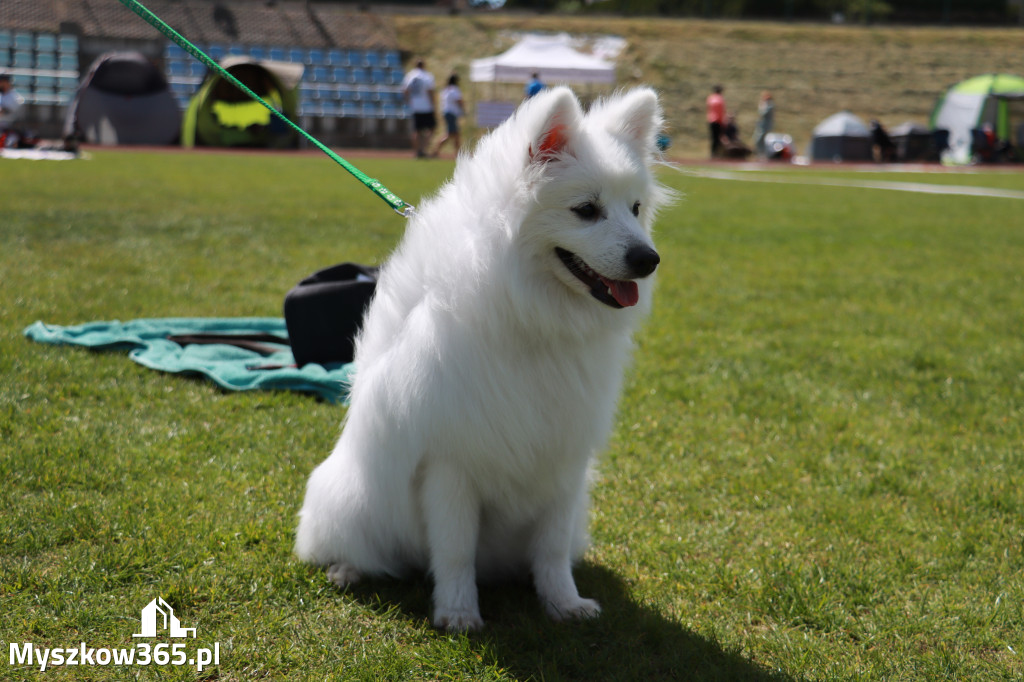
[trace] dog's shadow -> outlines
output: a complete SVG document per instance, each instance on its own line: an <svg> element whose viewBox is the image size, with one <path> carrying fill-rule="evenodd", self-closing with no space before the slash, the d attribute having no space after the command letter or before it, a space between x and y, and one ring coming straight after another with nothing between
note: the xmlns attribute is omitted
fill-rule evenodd
<svg viewBox="0 0 1024 682"><path fill-rule="evenodd" d="M766 668L663 615L655 607L636 603L623 580L612 571L592 563L582 563L573 570L581 594L599 600L603 614L592 620L557 623L547 618L528 582L482 586L480 590L481 612L487 624L481 632L468 634L467 643L482 660L512 674L516 679L571 680L663 680L751 682L789 682L794 678ZM425 578L408 582L373 580L349 587L349 595L376 610L395 613L420 623L430 617L430 584Z"/></svg>

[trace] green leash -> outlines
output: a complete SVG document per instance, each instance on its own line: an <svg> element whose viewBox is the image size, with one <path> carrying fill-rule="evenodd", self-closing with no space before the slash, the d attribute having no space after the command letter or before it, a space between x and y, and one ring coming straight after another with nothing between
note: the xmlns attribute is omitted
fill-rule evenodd
<svg viewBox="0 0 1024 682"><path fill-rule="evenodd" d="M140 3L135 0L120 0L120 2L195 58L227 80L270 111L274 115L300 134L370 189L387 203L399 214L408 217L415 211L414 206L405 202L389 190L379 181L365 174L300 127L245 85Z"/></svg>

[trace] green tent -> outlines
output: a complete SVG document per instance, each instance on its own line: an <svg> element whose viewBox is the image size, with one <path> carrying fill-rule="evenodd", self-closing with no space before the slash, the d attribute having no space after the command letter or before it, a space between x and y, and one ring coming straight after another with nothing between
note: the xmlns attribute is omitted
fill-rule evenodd
<svg viewBox="0 0 1024 682"><path fill-rule="evenodd" d="M932 113L930 124L933 130L948 130L949 159L963 164L971 159L973 131L979 129L986 124L990 125L999 139L1024 147L1024 140L1019 139L1024 132L1024 78L1006 74L988 74L971 78L954 85L940 97Z"/></svg>
<svg viewBox="0 0 1024 682"><path fill-rule="evenodd" d="M190 102L182 120L182 144L187 147L198 145L210 146L288 148L298 146L298 134L264 107L221 76L210 72ZM255 60L233 56L222 60L221 65L233 76L291 120L295 120L298 109L298 88L304 66L296 64Z"/></svg>

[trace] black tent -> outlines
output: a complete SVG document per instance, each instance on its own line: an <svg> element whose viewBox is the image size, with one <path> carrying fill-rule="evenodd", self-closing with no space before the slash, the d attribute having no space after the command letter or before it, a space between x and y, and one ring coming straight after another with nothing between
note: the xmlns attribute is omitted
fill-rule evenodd
<svg viewBox="0 0 1024 682"><path fill-rule="evenodd" d="M110 52L102 55L95 60L80 84L75 98L68 110L64 126L64 136L95 144L108 145L152 144L163 145L175 143L180 133L181 114L176 101L170 93L166 79L158 67L139 52Z"/></svg>
<svg viewBox="0 0 1024 682"><path fill-rule="evenodd" d="M863 161L872 159L872 138L870 130L859 118L852 114L844 111L833 115L824 120L814 129L811 144L811 157L815 160L848 161Z"/></svg>

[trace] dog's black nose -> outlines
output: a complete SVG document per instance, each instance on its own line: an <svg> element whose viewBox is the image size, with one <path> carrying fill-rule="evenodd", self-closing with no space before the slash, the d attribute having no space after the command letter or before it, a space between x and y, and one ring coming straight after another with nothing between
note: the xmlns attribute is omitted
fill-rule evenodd
<svg viewBox="0 0 1024 682"><path fill-rule="evenodd" d="M653 273L660 262L660 256L656 251L645 245L638 245L630 248L627 252L625 256L626 263L633 274L637 277L645 277Z"/></svg>

